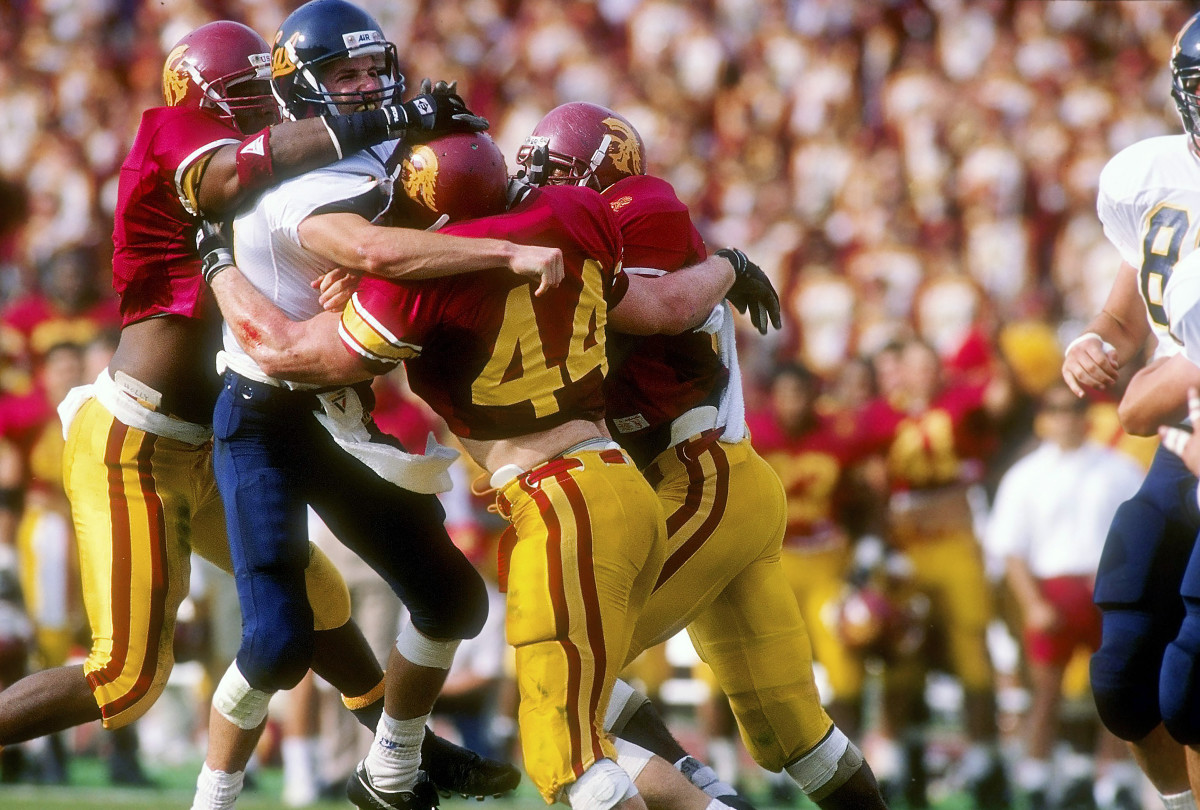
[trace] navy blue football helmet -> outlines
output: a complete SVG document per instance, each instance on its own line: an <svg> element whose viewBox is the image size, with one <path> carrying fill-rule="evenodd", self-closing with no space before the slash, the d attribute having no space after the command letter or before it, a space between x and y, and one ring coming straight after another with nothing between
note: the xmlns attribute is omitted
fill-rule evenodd
<svg viewBox="0 0 1200 810"><path fill-rule="evenodd" d="M387 40L379 24L372 15L346 0L310 0L287 17L277 31L271 50L272 91L288 117L296 120L326 113L337 114L339 104L363 104L373 107L399 103L404 89L404 79L400 72L395 44ZM385 60L382 90L366 93L330 93L321 82L322 69L335 60L383 53Z"/></svg>
<svg viewBox="0 0 1200 810"><path fill-rule="evenodd" d="M1172 50L1171 63L1172 85L1172 96L1178 108L1185 129L1192 138L1194 143L1200 148L1200 97L1197 92L1200 81L1200 12L1189 19L1176 36Z"/></svg>

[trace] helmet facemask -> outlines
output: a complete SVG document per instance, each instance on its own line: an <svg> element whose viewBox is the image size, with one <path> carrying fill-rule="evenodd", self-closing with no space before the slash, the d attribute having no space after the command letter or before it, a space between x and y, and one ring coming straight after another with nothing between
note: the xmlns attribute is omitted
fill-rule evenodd
<svg viewBox="0 0 1200 810"><path fill-rule="evenodd" d="M220 117L230 120L243 132L252 132L280 120L280 109L270 89L270 61L268 53L251 58L252 69L241 74L221 78L207 86L200 84L205 97L201 104L202 108L210 106L218 110Z"/></svg>
<svg viewBox="0 0 1200 810"><path fill-rule="evenodd" d="M611 135L605 134L591 157L588 161L549 148L549 137L530 135L517 153L517 163L524 168L528 180L534 185L570 185L591 187L599 190L599 184L595 177L595 173L605 158L612 139ZM534 157L540 152L546 155L545 167L539 171L537 166L533 165Z"/></svg>
<svg viewBox="0 0 1200 810"><path fill-rule="evenodd" d="M378 32L371 31L363 33L379 37L368 44L349 48L346 52L328 56L318 61L299 65L295 75L290 100L285 103L292 117L300 118L324 114L336 115L359 108L372 109L400 103L405 86L404 78L400 71L395 45L382 39ZM380 72L381 86L377 90L367 91L333 92L326 87L322 77L331 66L342 60L382 54L384 59Z"/></svg>
<svg viewBox="0 0 1200 810"><path fill-rule="evenodd" d="M1173 71L1172 94L1182 121L1184 128L1191 137L1194 145L1200 150L1200 95L1196 94L1200 86L1200 67L1192 67Z"/></svg>

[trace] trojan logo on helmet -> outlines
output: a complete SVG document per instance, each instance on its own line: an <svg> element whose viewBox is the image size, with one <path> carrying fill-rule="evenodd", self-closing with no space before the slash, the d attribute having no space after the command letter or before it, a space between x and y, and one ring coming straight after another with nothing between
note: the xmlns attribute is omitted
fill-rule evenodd
<svg viewBox="0 0 1200 810"><path fill-rule="evenodd" d="M400 162L399 184L403 192L403 198L397 195L398 213L425 228L442 215L455 222L504 212L506 204L507 170L503 155L492 139L484 133L454 133L441 136L423 144L412 144Z"/></svg>
<svg viewBox="0 0 1200 810"><path fill-rule="evenodd" d="M263 38L247 26L231 21L217 21L199 27L182 38L170 51L164 63L162 82L164 100L167 106L187 106L205 110L245 131L251 131L264 119L278 120L278 111L267 84L270 77L269 47Z"/></svg>

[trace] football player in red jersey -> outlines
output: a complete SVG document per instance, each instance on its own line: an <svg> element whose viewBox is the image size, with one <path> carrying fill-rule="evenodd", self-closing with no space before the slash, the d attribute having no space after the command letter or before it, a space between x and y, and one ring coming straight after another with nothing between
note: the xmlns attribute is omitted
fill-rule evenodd
<svg viewBox="0 0 1200 810"><path fill-rule="evenodd" d="M344 311L292 322L251 287L245 277L214 264L213 285L235 336L256 335L245 347L265 373L308 384L358 380L406 361L411 387L442 416L470 454L490 473L501 511L513 522L515 536L504 552L508 599L507 639L517 648L525 768L547 801L561 799L578 808L645 807L600 722L617 672L624 664L633 622L661 565L662 514L656 498L625 454L607 438L602 420L607 304L624 296L633 307L666 314L663 322L682 328L699 323L732 282L729 264L722 260L664 284L620 275L620 235L601 197L580 189L533 190L508 213L465 221L446 230L459 236L507 238L562 248L567 272L564 283L540 297L513 275L494 271L404 284L367 278ZM402 165L402 184L409 195L447 214L504 209L503 158L485 136L452 136L413 149ZM633 754L641 782L670 781L687 795L688 807L707 807L713 800L687 783L667 762ZM391 806L388 789L378 787L369 756L350 795L361 806ZM675 291L672 308L663 308L648 299L647 284Z"/></svg>
<svg viewBox="0 0 1200 810"><path fill-rule="evenodd" d="M774 772L786 770L810 799L823 808L884 806L874 778L857 747L832 722L821 705L812 670L811 647L806 628L778 557L786 523L786 500L777 475L751 447L745 425L731 314L720 308L704 331L639 339L629 322L613 319L612 367L605 389L609 428L645 471L667 513L668 557L635 633L632 653L666 639L686 626L700 656L710 665L743 730L743 738L758 764ZM547 183L587 186L600 191L621 226L626 273L668 274L704 258L706 250L686 208L666 181L645 173L644 148L639 134L624 117L599 105L577 102L556 107L537 125L519 155L527 174L543 174ZM779 328L778 300L765 276L739 250L716 251L730 260L738 277L727 298L765 334L769 321ZM659 729L641 739L693 775L700 765ZM610 721L641 711L635 702L610 710ZM618 733L635 735L627 724Z"/></svg>
<svg viewBox="0 0 1200 810"><path fill-rule="evenodd" d="M278 108L269 91L269 46L256 32L237 22L219 21L199 27L181 39L166 58L163 74L164 106L147 110L122 169L114 231L114 286L121 299L122 331L108 370L63 413L69 429L64 474L80 548L80 564L94 645L86 664L39 671L0 693L0 744L13 743L100 718L109 729L127 725L146 711L161 693L173 664L172 641L176 609L188 589L189 553L194 550L227 571L231 570L223 512L211 470L211 416L218 383L210 369L220 319L203 286L194 237L198 215L224 217L245 197L285 177L406 131L483 127L454 94L425 95L401 105L397 89L392 106L278 124ZM352 622L344 583L325 557L314 548L308 570L309 591L317 608L318 670L344 693L348 705L372 727L381 703L381 671ZM444 761L442 788L488 795L513 786L515 771L499 762L489 771L470 770L471 754L430 742L457 757ZM554 263L553 257L523 255L522 259ZM414 102L421 99L430 114L422 116Z"/></svg>
<svg viewBox="0 0 1200 810"><path fill-rule="evenodd" d="M984 462L996 435L989 427L1005 413L1013 394L1008 376L1001 370L980 382L960 382L945 378L939 356L929 344L910 339L899 352L898 389L866 406L862 422L868 444L881 450L887 462L888 542L911 562L911 584L930 599L930 616L936 620L938 637L943 641L946 660L938 663L961 681L964 691L964 728L970 744L961 764L960 774L982 808L1007 807L1008 783L997 742L994 680L985 635L993 613L980 545L975 535L969 488L980 480ZM915 748L914 717L922 700L924 676L929 663L923 655L889 665L885 680L885 728L895 736L903 731Z"/></svg>

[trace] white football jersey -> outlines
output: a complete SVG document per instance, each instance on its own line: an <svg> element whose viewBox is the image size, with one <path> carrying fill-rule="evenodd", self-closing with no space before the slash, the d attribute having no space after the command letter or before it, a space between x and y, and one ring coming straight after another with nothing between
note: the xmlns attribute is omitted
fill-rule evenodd
<svg viewBox="0 0 1200 810"><path fill-rule="evenodd" d="M1164 291L1164 307L1169 319L1170 336L1192 362L1200 366L1200 251L1194 251L1175 265Z"/></svg>
<svg viewBox="0 0 1200 810"><path fill-rule="evenodd" d="M255 288L269 299L294 321L306 320L320 313L319 294L310 283L337 266L301 247L298 232L299 224L312 214L330 211L352 211L372 222L389 207L392 197L392 182L385 165L397 142L391 141L354 154L338 162L283 182L262 194L253 205L233 221L233 247L237 266ZM226 364L245 376L262 380L267 379L258 366L241 347L227 324L223 326L223 344Z"/></svg>
<svg viewBox="0 0 1200 810"><path fill-rule="evenodd" d="M1194 251L1200 241L1200 159L1189 148L1189 136L1182 134L1144 139L1122 150L1107 163L1100 176L1097 209L1107 237L1129 264L1138 269L1139 287L1152 329L1160 342L1155 356L1178 353L1180 344L1170 336L1168 316L1164 308L1164 293L1177 263Z"/></svg>

